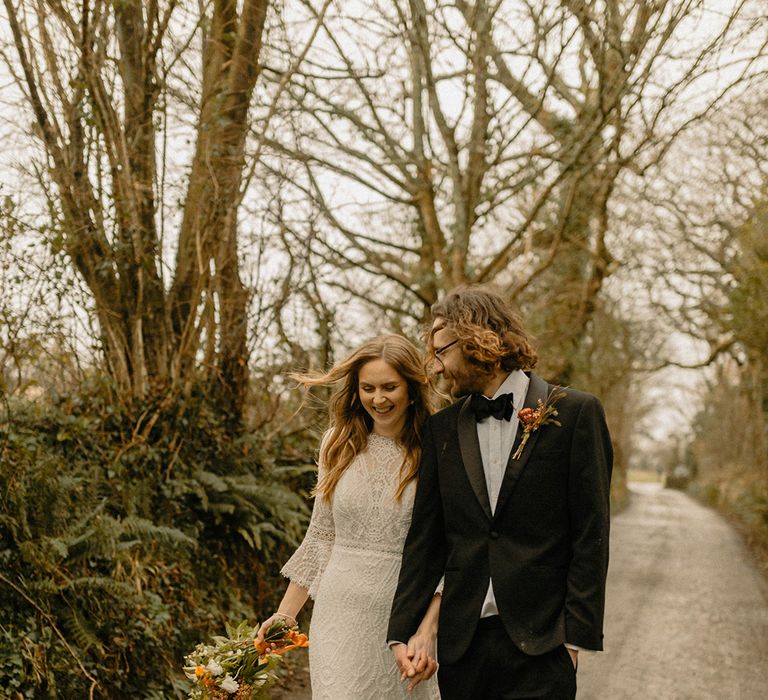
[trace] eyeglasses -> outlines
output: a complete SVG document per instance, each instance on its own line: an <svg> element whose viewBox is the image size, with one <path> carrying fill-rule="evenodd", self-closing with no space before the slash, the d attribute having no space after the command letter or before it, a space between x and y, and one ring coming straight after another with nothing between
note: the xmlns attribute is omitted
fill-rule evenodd
<svg viewBox="0 0 768 700"><path fill-rule="evenodd" d="M459 342L459 338L454 340L439 348L434 349L433 352L435 359L439 361L443 365L442 355L451 347Z"/></svg>

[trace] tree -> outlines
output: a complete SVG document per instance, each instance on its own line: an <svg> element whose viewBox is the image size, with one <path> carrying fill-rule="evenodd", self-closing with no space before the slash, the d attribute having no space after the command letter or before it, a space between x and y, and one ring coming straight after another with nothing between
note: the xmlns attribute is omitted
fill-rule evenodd
<svg viewBox="0 0 768 700"><path fill-rule="evenodd" d="M153 390L181 391L199 382L206 386L226 413L239 417L247 384L246 323L249 295L241 279L237 232L250 106L261 70L259 61L269 0L217 0L199 6L199 14L175 1L143 3L138 0L24 3L18 7L10 0L4 0L18 58L17 78L26 93L48 161L42 182L53 187L47 192L55 223L54 242L67 256L92 293L107 369L123 396L141 397ZM166 111L175 98L194 102L194 151L184 193L173 272L166 281L164 198L169 196L165 179L167 162L158 158L168 124ZM196 73L188 48L196 40L201 41L201 68ZM185 82L193 85L193 96L187 94Z"/></svg>
<svg viewBox="0 0 768 700"><path fill-rule="evenodd" d="M551 375L566 383L574 376L572 358L586 338L605 281L621 263L611 251L612 199L629 174L641 176L662 159L685 128L711 112L750 75L761 47L745 53L728 79L696 104L692 93L721 64L723 48L749 34L747 4L739 1L690 47L675 47L704 18L715 18L705 3L548 0L544 3L401 0L386 5L348 4L326 17L323 37L312 50L307 67L292 84L282 110L285 128L266 141L273 151L272 173L284 186L272 212L290 247L306 249L324 280L341 294L373 304L396 324L420 322L441 291L467 282L494 282L528 311L552 358ZM296 220L284 202L305 201L314 215ZM286 155L297 165L286 169Z"/></svg>
<svg viewBox="0 0 768 700"><path fill-rule="evenodd" d="M714 471L708 466L716 462L718 470L738 469L760 476L763 483L768 483L768 335L765 330L768 325L768 251L766 247L768 160L768 121L765 117L765 96L758 92L744 96L694 135L679 145L687 157L683 168L669 169L642 193L648 204L647 214L657 242L647 250L642 275L654 284L650 291L660 318L672 332L695 339L703 349L697 358L677 358L671 346L647 367L675 366L707 369L709 381L697 420L698 434L694 443L705 475ZM718 420L724 428L722 433L711 429ZM723 433L734 436L722 444Z"/></svg>

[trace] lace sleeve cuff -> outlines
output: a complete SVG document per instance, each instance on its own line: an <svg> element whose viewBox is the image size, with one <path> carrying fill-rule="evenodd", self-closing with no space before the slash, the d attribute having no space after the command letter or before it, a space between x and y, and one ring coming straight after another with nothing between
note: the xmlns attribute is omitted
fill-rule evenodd
<svg viewBox="0 0 768 700"><path fill-rule="evenodd" d="M299 586L308 589L309 595L313 598L318 583L330 557L334 536L333 531L321 529L314 525L310 524L303 542L291 557L281 570L281 574Z"/></svg>
<svg viewBox="0 0 768 700"><path fill-rule="evenodd" d="M294 583L308 590L310 595L314 600L314 593L329 560L335 537L335 528L331 503L322 496L316 495L311 518L306 534L302 543L281 570L282 575L289 579ZM318 481L324 472L324 466L319 459L318 466ZM331 431L327 431L322 438L320 450L321 456L323 447Z"/></svg>

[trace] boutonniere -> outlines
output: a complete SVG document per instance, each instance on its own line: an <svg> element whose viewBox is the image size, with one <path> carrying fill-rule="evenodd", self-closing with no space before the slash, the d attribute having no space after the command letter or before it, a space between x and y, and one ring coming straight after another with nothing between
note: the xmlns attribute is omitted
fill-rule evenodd
<svg viewBox="0 0 768 700"><path fill-rule="evenodd" d="M513 455L513 459L519 459L530 436L534 432L544 425L552 424L561 427L561 423L556 419L558 411L554 404L566 395L566 389L562 387L554 387L550 392L545 400L538 399L536 409L528 407L523 408L518 412L518 416L523 427L523 433L520 444Z"/></svg>

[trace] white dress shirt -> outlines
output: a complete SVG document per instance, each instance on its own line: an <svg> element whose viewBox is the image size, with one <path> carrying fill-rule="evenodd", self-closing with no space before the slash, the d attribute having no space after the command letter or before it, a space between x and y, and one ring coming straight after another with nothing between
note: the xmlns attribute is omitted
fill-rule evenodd
<svg viewBox="0 0 768 700"><path fill-rule="evenodd" d="M522 408L529 386L529 378L523 371L517 370L510 373L491 399L507 393L512 393L514 410L512 417L509 421L496 419L491 416L477 423L477 433L485 478L492 514L495 510L502 481L510 457L518 426L519 420L517 413ZM493 582L490 581L487 593L481 609L481 618L499 614L493 591Z"/></svg>

